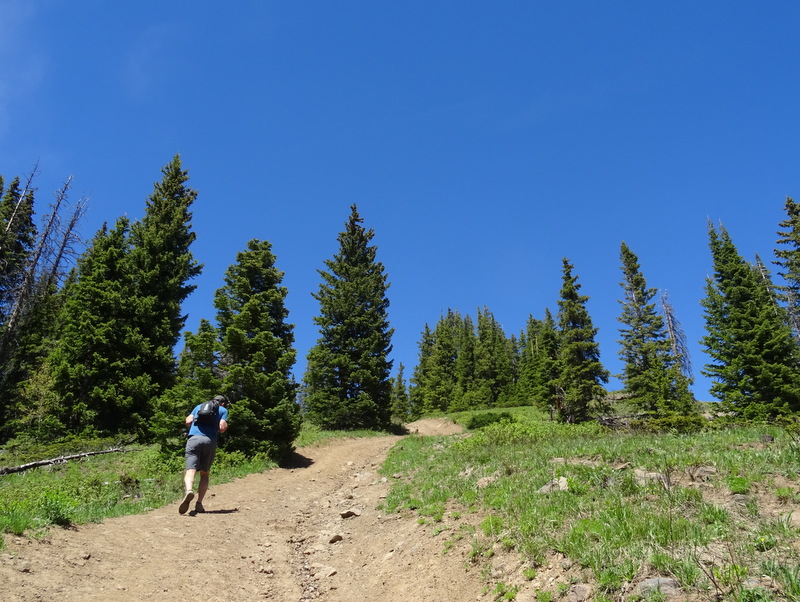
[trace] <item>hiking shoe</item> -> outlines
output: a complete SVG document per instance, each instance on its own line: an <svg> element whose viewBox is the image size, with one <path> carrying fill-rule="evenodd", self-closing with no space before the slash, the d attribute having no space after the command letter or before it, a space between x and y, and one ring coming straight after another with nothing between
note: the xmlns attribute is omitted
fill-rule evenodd
<svg viewBox="0 0 800 602"><path fill-rule="evenodd" d="M191 501L194 497L194 493L191 491L187 491L179 507L179 514L185 514L189 507Z"/></svg>
<svg viewBox="0 0 800 602"><path fill-rule="evenodd" d="M205 513L206 511L204 507L201 502L198 501L195 506L195 509L194 509L196 513Z"/></svg>

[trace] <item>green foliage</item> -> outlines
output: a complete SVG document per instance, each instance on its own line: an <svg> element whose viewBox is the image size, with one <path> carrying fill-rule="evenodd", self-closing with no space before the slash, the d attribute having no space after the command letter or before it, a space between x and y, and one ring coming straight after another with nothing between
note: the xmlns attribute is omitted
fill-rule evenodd
<svg viewBox="0 0 800 602"><path fill-rule="evenodd" d="M557 395L558 361L559 353L559 334L554 320L550 310L546 308L544 319L540 321L530 316L527 323L526 330L520 337L519 376L517 387L519 400L526 404L533 404L541 408L546 408L555 406Z"/></svg>
<svg viewBox="0 0 800 602"><path fill-rule="evenodd" d="M491 424L502 421L513 422L515 421L514 417L508 412L493 412L474 414L467 423L467 428L473 430L483 428Z"/></svg>
<svg viewBox="0 0 800 602"><path fill-rule="evenodd" d="M304 376L305 390L304 401L310 421L328 429L389 428L391 412L391 387L390 374L392 363L388 358L393 330L389 327L387 290L389 286L383 265L376 258L378 248L370 244L375 232L364 227L354 204L344 230L339 236L339 252L330 260L324 261L328 271L320 270L322 282L314 297L320 304L320 315L314 318L321 336L308 353L307 371Z"/></svg>
<svg viewBox="0 0 800 602"><path fill-rule="evenodd" d="M0 476L0 533L22 534L32 531L38 532L53 525L62 526L100 521L105 518L142 512L174 502L183 492L181 474L184 460L182 451L173 453L151 446L141 450L92 456L83 459L29 470L22 473ZM45 445L18 441L5 449L4 461L11 465L108 448L109 440L66 441ZM218 450L212 475L212 485L273 467L275 463L264 457L246 458L243 453Z"/></svg>
<svg viewBox="0 0 800 602"><path fill-rule="evenodd" d="M562 286L559 301L558 323L560 334L558 365L556 408L557 414L562 421L570 423L584 422L597 413L605 409L605 390L601 384L608 382L609 374L600 362L599 346L594 339L598 329L594 328L586 307L589 297L579 293L581 286L572 272L573 266L564 257Z"/></svg>
<svg viewBox="0 0 800 602"><path fill-rule="evenodd" d="M275 257L268 241L251 240L224 274L224 285L215 294L218 327L202 320L197 333L186 333L186 346L180 360L178 386L161 397L158 403L154 424L159 442L166 446L175 445L183 429L183 419L195 405L217 394L223 394L234 402L229 409L229 428L221 440L221 447L228 452L238 451L250 458L260 454L278 461L290 453L301 426L300 407L295 403L296 385L290 372L295 360L293 325L286 322L288 311L285 306L287 290L282 284L283 273L275 265Z"/></svg>
<svg viewBox="0 0 800 602"><path fill-rule="evenodd" d="M508 339L500 325L488 309L484 308L478 311L477 326L470 316L463 316L457 311L450 309L440 319L433 331L426 325L419 344L420 350L419 362L412 378L411 398L413 407L427 413L497 407L516 405L516 368L518 355L514 339Z"/></svg>
<svg viewBox="0 0 800 602"><path fill-rule="evenodd" d="M657 433L696 433L708 428L708 421L702 416L696 413L689 412L689 415L676 414L634 421L632 427L641 429Z"/></svg>
<svg viewBox="0 0 800 602"><path fill-rule="evenodd" d="M396 377L391 378L392 387L391 390L391 413L393 418L399 420L402 424L414 418L414 412L411 403L406 382L404 376L404 365L400 363Z"/></svg>
<svg viewBox="0 0 800 602"><path fill-rule="evenodd" d="M622 378L627 400L641 411L656 419L664 418L696 416L700 413L689 389L690 380L683 375L679 358L674 355L673 346L666 332L663 318L656 311L653 299L657 291L653 288L648 288L635 255L623 241L620 254L624 278L621 284L623 288L622 312L618 320L624 325L620 330L620 356L624 363Z"/></svg>
<svg viewBox="0 0 800 602"><path fill-rule="evenodd" d="M710 246L714 267L714 275L706 280L706 296L701 302L705 310L707 334L702 340L711 359L702 373L714 380L710 392L720 400L720 409L745 419L763 420L800 411L800 381L798 347L792 337L785 311L777 304L775 289L763 263L753 267L740 256L726 230L721 226L718 231L709 223Z"/></svg>
<svg viewBox="0 0 800 602"><path fill-rule="evenodd" d="M751 444L764 434L763 427L722 428L697 434L609 433L594 423L566 424L538 420L513 410L517 423L497 422L463 437L407 437L392 450L381 473L410 476L396 479L387 499L386 510L425 509L438 505L458 505L484 516L468 554L474 563L484 562L494 542L510 542L532 565L559 552L590 573L609 598L617 596L654 567L659 573L673 575L689 593L701 593L714 577L725 592L740 592L747 575L757 574L763 560L777 556L785 566L796 564L795 531L768 517L735 506L729 510L704 499L703 489L679 485L675 475L690 473L698 466L715 466L718 472L710 486L734 482L738 476L752 484L766 481L794 465L790 438L773 429L775 440L768 449ZM567 489L543 487L564 477ZM659 478L640 479L644 472L659 474ZM459 422L468 423L469 413L459 414ZM699 561L700 555L713 558L713 563Z"/></svg>

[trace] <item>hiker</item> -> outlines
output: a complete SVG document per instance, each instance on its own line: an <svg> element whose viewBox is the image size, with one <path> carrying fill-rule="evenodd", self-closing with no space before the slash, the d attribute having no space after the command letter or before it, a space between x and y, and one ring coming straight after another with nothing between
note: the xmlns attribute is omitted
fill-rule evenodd
<svg viewBox="0 0 800 602"><path fill-rule="evenodd" d="M218 434L226 431L228 427L228 400L224 397L218 394L209 402L198 404L185 419L185 424L189 427L188 438L185 450L185 472L184 477L185 495L179 507L179 514L185 514L189 508L190 503L195 496L193 489L196 472L200 470L200 477L195 508L195 512L200 513L205 512L202 502L207 491L209 483L209 473L216 451Z"/></svg>

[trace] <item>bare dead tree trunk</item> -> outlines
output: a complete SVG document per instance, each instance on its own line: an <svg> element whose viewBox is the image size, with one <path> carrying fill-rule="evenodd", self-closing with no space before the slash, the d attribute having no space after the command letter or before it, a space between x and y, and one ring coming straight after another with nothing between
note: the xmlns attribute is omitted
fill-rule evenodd
<svg viewBox="0 0 800 602"><path fill-rule="evenodd" d="M685 334L680 324L675 315L674 309L668 299L667 291L666 290L661 293L661 301L663 314L665 319L665 323L670 339L672 347L672 354L679 361L683 375L690 379L692 378L692 366Z"/></svg>

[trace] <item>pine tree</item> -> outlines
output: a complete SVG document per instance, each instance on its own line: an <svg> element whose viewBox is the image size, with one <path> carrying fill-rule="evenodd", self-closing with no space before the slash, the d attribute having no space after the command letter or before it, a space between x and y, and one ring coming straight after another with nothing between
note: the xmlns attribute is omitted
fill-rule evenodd
<svg viewBox="0 0 800 602"><path fill-rule="evenodd" d="M189 281L200 274L202 268L193 258L190 247L197 235L191 231L192 214L190 209L198 193L187 186L188 172L182 169L180 156L176 155L162 170L163 178L154 185L154 189L147 201L143 219L131 225L131 242L130 265L133 272L133 287L130 292L139 302L136 324L142 336L149 346L149 353L141 358L143 372L147 372L160 393L173 385L175 374L174 348L179 339L186 317L181 310L182 303L195 288Z"/></svg>
<svg viewBox="0 0 800 602"><path fill-rule="evenodd" d="M230 431L226 438L225 449L240 450L247 455L262 453L274 458L285 457L291 450L301 424L299 408L295 402L296 388L291 372L295 359L293 325L286 322L288 314L285 304L287 289L281 285L284 274L275 267L275 258L267 241L250 240L245 251L238 254L236 263L226 270L223 287L217 291L215 298L225 376L220 391L232 399Z"/></svg>
<svg viewBox="0 0 800 602"><path fill-rule="evenodd" d="M550 310L546 308L544 320L537 320L533 316L529 316L526 329L521 336L519 379L518 385L520 398L523 405L535 405L541 408L554 407L556 399L556 381L558 377L559 337L555 322Z"/></svg>
<svg viewBox="0 0 800 602"><path fill-rule="evenodd" d="M397 374L392 380L392 395L391 408L392 416L404 423L411 419L411 409L407 385L404 376L404 365L400 362Z"/></svg>
<svg viewBox="0 0 800 602"><path fill-rule="evenodd" d="M664 417L668 415L694 413L694 401L688 387L689 383L681 373L679 360L672 352L672 345L664 326L664 320L656 311L653 300L657 292L656 288L648 288L636 256L623 241L620 252L623 276L621 284L623 289L622 312L618 319L625 326L619 330L622 337L620 341L620 356L624 363L622 382L629 401L651 417Z"/></svg>
<svg viewBox="0 0 800 602"><path fill-rule="evenodd" d="M796 340L800 341L800 204L787 196L784 207L787 218L778 224L783 230L779 230L777 244L781 246L774 251L777 260L773 262L779 267L778 275L782 276L785 284L778 288L782 295L788 312L788 319Z"/></svg>
<svg viewBox="0 0 800 602"><path fill-rule="evenodd" d="M794 341L784 312L775 303L773 286L769 275L742 259L724 226L718 231L709 223L710 248L714 267L713 277L707 278L705 298L701 302L705 310L707 334L702 341L712 361L706 365L703 374L713 379L711 392L720 402L721 409L747 419L765 419L800 411L800 378L797 371L798 359L798 348Z"/></svg>
<svg viewBox="0 0 800 602"><path fill-rule="evenodd" d="M62 399L61 414L57 417L70 433L95 433L109 435L124 432L145 434L151 410L149 401L159 392L140 360L150 349L137 327L141 301L130 294L133 287L129 265L129 221L122 217L111 231L104 226L96 235L78 263L76 281L70 285L61 315L60 339L48 362L53 371L56 390Z"/></svg>
<svg viewBox="0 0 800 602"><path fill-rule="evenodd" d="M186 416L193 406L220 393L232 400L230 427L222 442L223 448L230 451L240 451L249 457L261 453L278 460L286 456L291 450L301 424L300 410L295 401L297 387L290 371L295 362L293 325L286 322L288 314L285 304L287 289L282 286L283 273L275 265L275 257L268 241L251 240L225 273L223 286L216 291L217 327L202 319L197 333L186 333L184 350L180 357L178 384L161 397L155 421L157 439L168 448L183 424L175 418Z"/></svg>
<svg viewBox="0 0 800 602"><path fill-rule="evenodd" d="M478 312L477 323L477 338L475 348L474 390L481 407L496 407L499 403L508 393L508 389L513 383L511 350L502 328L488 309L485 307Z"/></svg>
<svg viewBox="0 0 800 602"><path fill-rule="evenodd" d="M425 412L426 400L430 385L433 342L433 333L426 322L418 344L418 359L417 364L414 369L410 380L409 397L411 408L411 415L416 418L420 417Z"/></svg>
<svg viewBox="0 0 800 602"><path fill-rule="evenodd" d="M0 231L0 324L6 325L16 301L25 276L25 271L30 261L34 249L37 231L34 221L34 192L28 188L21 190L19 178L13 179L7 190L3 190L2 178L0 178Z"/></svg>
<svg viewBox="0 0 800 602"><path fill-rule="evenodd" d="M572 273L573 267L565 257L563 261L563 275L559 301L558 323L560 335L558 375L556 380L557 394L556 409L560 419L565 422L582 422L591 418L593 414L605 409L605 390L601 383L607 383L609 375L600 362L599 346L594 339L597 332L586 309L586 303L590 297L578 293L581 287Z"/></svg>
<svg viewBox="0 0 800 602"><path fill-rule="evenodd" d="M388 358L393 330L389 327L387 290L389 286L383 265L376 259L377 247L370 244L375 231L365 229L354 204L345 228L338 238L340 249L333 259L324 261L328 271L320 270L322 282L314 297L320 304L320 314L314 320L320 330L320 337L308 354L307 371L304 377L307 393L305 401L312 421L326 428L350 429L359 428L387 428L390 422L391 384L389 379L392 363Z"/></svg>

